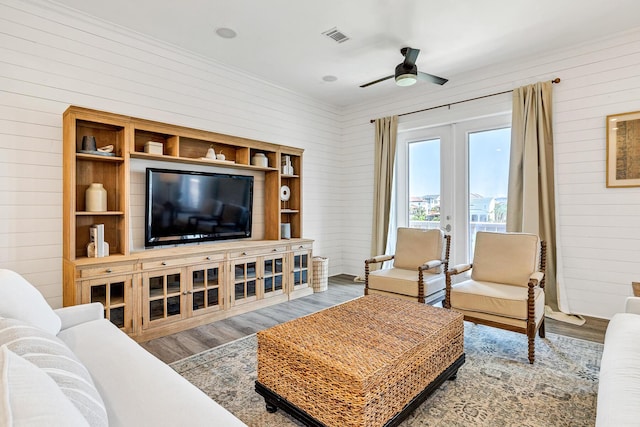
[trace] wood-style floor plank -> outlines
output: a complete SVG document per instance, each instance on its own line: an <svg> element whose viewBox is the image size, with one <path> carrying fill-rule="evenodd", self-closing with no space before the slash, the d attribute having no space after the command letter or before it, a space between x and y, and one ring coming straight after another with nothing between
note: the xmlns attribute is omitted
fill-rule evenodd
<svg viewBox="0 0 640 427"><path fill-rule="evenodd" d="M244 337L292 319L307 315L363 295L364 287L362 283L354 283L353 276L343 275L329 277L329 286L327 291L318 293L218 321L174 334L141 343L144 348L166 363L170 363L215 347ZM592 341L603 342L605 332L608 321L603 319L587 318L586 324L580 327L548 319L545 320L547 332L565 335Z"/></svg>

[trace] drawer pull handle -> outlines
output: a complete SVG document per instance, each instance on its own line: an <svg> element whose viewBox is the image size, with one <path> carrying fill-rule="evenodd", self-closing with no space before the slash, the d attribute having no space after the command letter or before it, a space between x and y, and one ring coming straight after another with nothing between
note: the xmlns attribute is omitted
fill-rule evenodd
<svg viewBox="0 0 640 427"><path fill-rule="evenodd" d="M211 260L211 258L212 257L208 256L207 255L206 260Z"/></svg>
<svg viewBox="0 0 640 427"><path fill-rule="evenodd" d="M243 252L242 255L245 256L248 254L245 252Z"/></svg>
<svg viewBox="0 0 640 427"><path fill-rule="evenodd" d="M271 251L276 252L279 250L276 248L275 248Z"/></svg>
<svg viewBox="0 0 640 427"><path fill-rule="evenodd" d="M167 262L166 261L162 261L161 264L161 265L166 266L167 264Z"/></svg>
<svg viewBox="0 0 640 427"><path fill-rule="evenodd" d="M299 245L299 249L303 249L305 247L301 245L300 247Z"/></svg>
<svg viewBox="0 0 640 427"><path fill-rule="evenodd" d="M112 273L112 269L110 268L108 268L104 271L107 273Z"/></svg>

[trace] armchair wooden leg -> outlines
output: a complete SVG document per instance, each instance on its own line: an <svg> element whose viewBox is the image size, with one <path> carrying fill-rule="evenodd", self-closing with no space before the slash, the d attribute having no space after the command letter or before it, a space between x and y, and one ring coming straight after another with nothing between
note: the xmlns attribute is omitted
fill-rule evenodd
<svg viewBox="0 0 640 427"><path fill-rule="evenodd" d="M535 355L535 331L533 335L527 334L528 336L528 355L529 363L532 364L534 363Z"/></svg>

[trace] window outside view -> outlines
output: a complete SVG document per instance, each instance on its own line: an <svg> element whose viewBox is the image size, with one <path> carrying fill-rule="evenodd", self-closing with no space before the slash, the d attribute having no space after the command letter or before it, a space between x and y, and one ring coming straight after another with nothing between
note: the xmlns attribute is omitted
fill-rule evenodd
<svg viewBox="0 0 640 427"><path fill-rule="evenodd" d="M483 131L468 133L469 197L468 223L470 259L472 259L476 231L506 231L507 194L510 147L510 127ZM440 139L434 139L409 144L409 227L432 229L440 227Z"/></svg>

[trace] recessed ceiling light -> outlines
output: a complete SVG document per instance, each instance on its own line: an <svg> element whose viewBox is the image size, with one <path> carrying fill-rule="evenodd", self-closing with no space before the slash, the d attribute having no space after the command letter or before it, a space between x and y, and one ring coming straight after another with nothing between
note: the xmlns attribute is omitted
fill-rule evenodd
<svg viewBox="0 0 640 427"><path fill-rule="evenodd" d="M237 33L232 29L224 27L220 28L216 29L216 34L221 37L223 38L230 39L237 37Z"/></svg>
<svg viewBox="0 0 640 427"><path fill-rule="evenodd" d="M333 82L337 80L338 78L336 76L330 75L326 75L322 77L322 80L326 82Z"/></svg>

